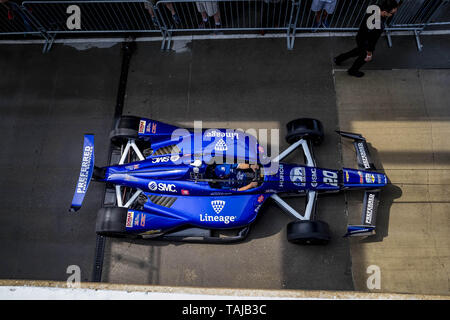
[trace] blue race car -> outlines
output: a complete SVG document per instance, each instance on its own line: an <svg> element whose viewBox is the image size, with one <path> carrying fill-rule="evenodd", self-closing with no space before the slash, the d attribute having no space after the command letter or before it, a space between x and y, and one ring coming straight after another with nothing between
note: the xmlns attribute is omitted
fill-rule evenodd
<svg viewBox="0 0 450 320"><path fill-rule="evenodd" d="M131 116L122 116L109 136L114 147L110 166L94 167L94 136L85 134L81 169L71 208L71 212L80 209L91 179L106 183L107 188L104 207L97 214L96 231L99 235L117 237L135 237L148 239L221 243L243 240L261 208L269 198L296 219L287 226L287 241L300 244L327 244L330 239L330 231L327 223L316 219L316 202L319 194L337 192L349 189L365 189L361 224L348 226L347 236L371 235L375 233L376 214L381 188L387 185L387 177L377 171L370 157L366 140L359 134L337 131L343 137L352 139L356 152L359 169L325 169L317 167L312 149L313 145L320 145L324 137L323 128L320 120L304 118L288 122L286 140L291 146L277 156L270 158L255 137L242 131L227 129L185 129L150 119ZM306 206L303 215L282 200L283 195L307 196ZM285 157L299 147L303 150L305 165L282 162Z"/></svg>

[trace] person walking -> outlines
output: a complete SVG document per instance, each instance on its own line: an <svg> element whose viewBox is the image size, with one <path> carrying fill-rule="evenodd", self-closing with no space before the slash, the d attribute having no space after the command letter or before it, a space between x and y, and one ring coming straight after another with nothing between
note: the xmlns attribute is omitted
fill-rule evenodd
<svg viewBox="0 0 450 320"><path fill-rule="evenodd" d="M346 60L353 57L357 57L352 66L347 71L349 75L357 77L363 77L365 73L358 70L367 62L372 61L375 48L377 42L384 30L385 21L393 16L397 11L399 5L396 0L384 0L380 5L380 28L369 29L368 27L372 22L372 14L366 14L358 31L356 38L357 47L334 58L335 65L339 65Z"/></svg>

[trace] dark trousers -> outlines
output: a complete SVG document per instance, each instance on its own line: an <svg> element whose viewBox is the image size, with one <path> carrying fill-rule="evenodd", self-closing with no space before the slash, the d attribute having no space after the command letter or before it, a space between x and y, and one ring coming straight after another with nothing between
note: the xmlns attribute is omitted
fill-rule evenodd
<svg viewBox="0 0 450 320"><path fill-rule="evenodd" d="M357 57L353 64L349 70L350 71L354 72L359 71L360 68L366 63L365 59L367 55L367 51L364 47L360 46L359 46L348 52L342 54L336 57L336 62L341 63L346 60L353 57Z"/></svg>

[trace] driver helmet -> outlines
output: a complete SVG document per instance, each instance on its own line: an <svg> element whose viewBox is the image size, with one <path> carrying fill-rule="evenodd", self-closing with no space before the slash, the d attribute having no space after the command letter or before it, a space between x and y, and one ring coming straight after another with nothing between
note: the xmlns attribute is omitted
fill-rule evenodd
<svg viewBox="0 0 450 320"><path fill-rule="evenodd" d="M215 168L215 175L219 178L221 179L228 178L230 175L231 170L230 165L224 164L220 164L222 165L217 165Z"/></svg>

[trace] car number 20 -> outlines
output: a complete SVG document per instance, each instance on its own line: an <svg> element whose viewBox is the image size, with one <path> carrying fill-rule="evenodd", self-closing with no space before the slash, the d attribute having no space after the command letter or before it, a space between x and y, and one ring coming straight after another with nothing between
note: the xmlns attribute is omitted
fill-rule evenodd
<svg viewBox="0 0 450 320"><path fill-rule="evenodd" d="M337 187L338 179L338 175L336 172L326 171L324 169L323 174L323 182L326 184Z"/></svg>

